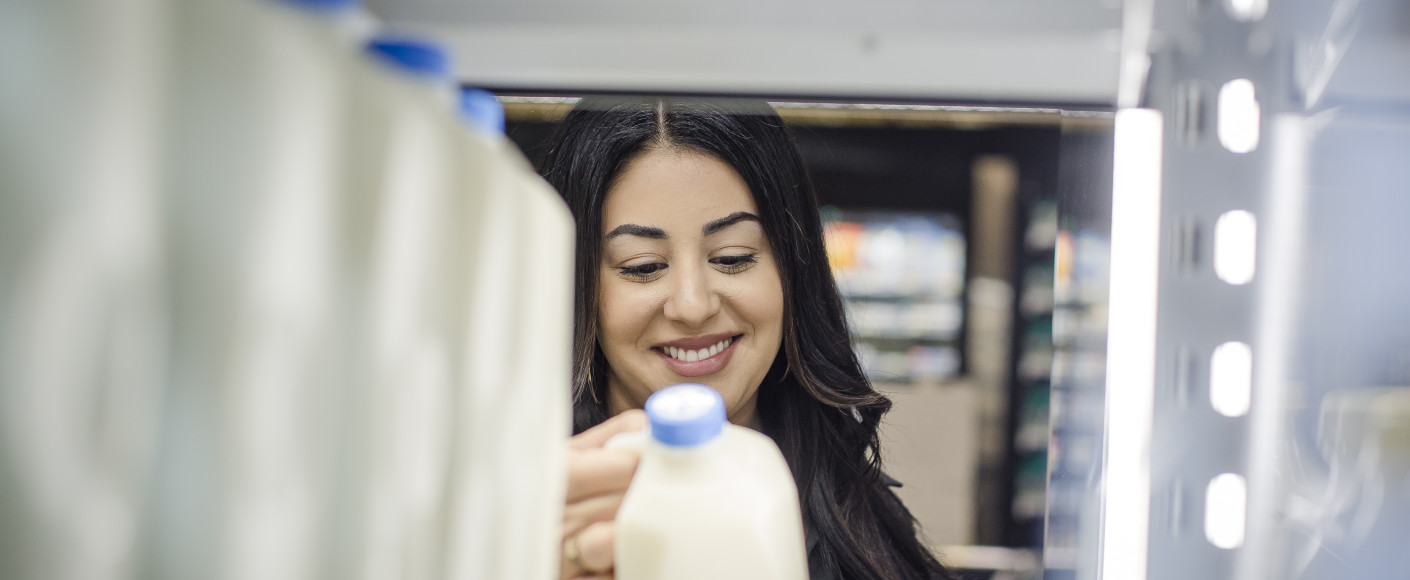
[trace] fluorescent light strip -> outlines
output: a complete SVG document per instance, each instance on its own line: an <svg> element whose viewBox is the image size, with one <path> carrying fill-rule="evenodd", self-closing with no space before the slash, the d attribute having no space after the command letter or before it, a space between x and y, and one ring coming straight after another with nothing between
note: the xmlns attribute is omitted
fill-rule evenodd
<svg viewBox="0 0 1410 580"><path fill-rule="evenodd" d="M1155 351L1160 228L1163 117L1159 111L1144 109L1124 109L1116 115L1112 213L1111 272L1106 380L1106 436L1105 480L1103 489L1101 575L1103 580L1144 580L1147 576L1150 493L1150 446L1156 355Z"/></svg>

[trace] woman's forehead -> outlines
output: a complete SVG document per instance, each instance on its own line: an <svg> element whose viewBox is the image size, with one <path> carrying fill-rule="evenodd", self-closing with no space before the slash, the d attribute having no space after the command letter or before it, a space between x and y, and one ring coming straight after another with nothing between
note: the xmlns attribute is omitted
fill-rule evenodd
<svg viewBox="0 0 1410 580"><path fill-rule="evenodd" d="M740 212L759 214L747 184L729 164L710 156L681 148L651 150L632 160L609 188L603 207L603 235L622 225L631 224L658 228L673 233L699 232L703 224Z"/></svg>

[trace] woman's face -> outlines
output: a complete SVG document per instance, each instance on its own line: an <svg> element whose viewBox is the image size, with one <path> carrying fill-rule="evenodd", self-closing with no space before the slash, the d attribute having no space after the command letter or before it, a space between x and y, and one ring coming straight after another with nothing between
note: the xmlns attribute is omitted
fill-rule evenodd
<svg viewBox="0 0 1410 580"><path fill-rule="evenodd" d="M781 346L783 295L779 271L747 185L730 166L710 156L679 148L650 150L631 161L611 186L604 202L598 339L608 363L609 405L612 412L642 407L649 394L676 383L693 382L709 385L722 393L732 423L753 425L757 391Z"/></svg>

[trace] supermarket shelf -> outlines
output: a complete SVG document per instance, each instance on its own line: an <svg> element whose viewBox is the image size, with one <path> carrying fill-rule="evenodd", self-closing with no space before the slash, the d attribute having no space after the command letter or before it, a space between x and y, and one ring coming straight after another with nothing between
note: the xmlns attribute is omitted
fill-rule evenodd
<svg viewBox="0 0 1410 580"><path fill-rule="evenodd" d="M956 569L998 571L1025 573L1035 571L1039 564L1039 552L1035 550L990 546L938 546L933 550L942 557L946 564Z"/></svg>

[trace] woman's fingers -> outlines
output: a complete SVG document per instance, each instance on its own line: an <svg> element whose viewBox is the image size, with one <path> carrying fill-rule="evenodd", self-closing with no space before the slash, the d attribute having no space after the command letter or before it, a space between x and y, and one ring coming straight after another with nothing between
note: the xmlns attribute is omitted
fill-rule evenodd
<svg viewBox="0 0 1410 580"><path fill-rule="evenodd" d="M615 524L611 522L597 522L575 534L566 536L562 552L560 578L576 580L602 578L611 578L614 565L615 533Z"/></svg>
<svg viewBox="0 0 1410 580"><path fill-rule="evenodd" d="M578 562L583 565L577 570L577 574L599 574L612 572L612 565L616 557L611 551L616 548L616 525L611 522L597 522L580 531L575 540L578 544Z"/></svg>
<svg viewBox="0 0 1410 580"><path fill-rule="evenodd" d="M621 413L571 438L570 443L574 449L585 449L600 448L614 435L625 432L640 431L646 427L647 422L645 412L636 408Z"/></svg>
<svg viewBox="0 0 1410 580"><path fill-rule="evenodd" d="M614 518L639 461L637 454L626 450L603 449L604 444L616 434L643 430L647 422L644 412L630 409L572 438L569 451L568 486L564 517L564 537L561 578L588 579L611 579L615 533Z"/></svg>
<svg viewBox="0 0 1410 580"><path fill-rule="evenodd" d="M569 452L567 503L571 504L585 498L603 494L620 492L626 489L631 480L639 460L637 456L629 451L596 449L574 449Z"/></svg>
<svg viewBox="0 0 1410 580"><path fill-rule="evenodd" d="M624 496L622 492L587 498L575 503L569 504L565 507L563 533L565 538L575 534L596 522L614 520Z"/></svg>
<svg viewBox="0 0 1410 580"><path fill-rule="evenodd" d="M615 434L644 430L646 423L645 413L639 410L631 410L622 413L572 438L569 456L568 477L569 485L567 501L570 505L584 498L605 494L618 493L626 489L634 473L638 460L637 455L628 451L602 449L603 444Z"/></svg>

